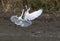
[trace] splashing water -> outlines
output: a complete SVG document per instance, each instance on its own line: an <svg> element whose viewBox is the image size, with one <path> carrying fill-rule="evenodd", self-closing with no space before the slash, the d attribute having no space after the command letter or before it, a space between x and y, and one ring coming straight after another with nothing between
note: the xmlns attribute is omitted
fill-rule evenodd
<svg viewBox="0 0 60 41"><path fill-rule="evenodd" d="M32 24L32 22L28 20L27 21L23 19L23 20L18 20L17 14L16 16L13 16L10 19L15 24L17 25L20 25L21 27L27 27L30 26ZM18 20L18 21L17 20Z"/></svg>

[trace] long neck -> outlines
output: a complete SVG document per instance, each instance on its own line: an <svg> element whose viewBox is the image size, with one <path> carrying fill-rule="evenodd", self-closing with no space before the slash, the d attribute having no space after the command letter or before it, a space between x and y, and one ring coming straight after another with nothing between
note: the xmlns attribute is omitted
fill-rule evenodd
<svg viewBox="0 0 60 41"><path fill-rule="evenodd" d="M26 10L24 10L24 12L22 14L22 19L24 19Z"/></svg>
<svg viewBox="0 0 60 41"><path fill-rule="evenodd" d="M25 5L25 7L22 11L21 17L23 20L25 16L25 12L29 12L30 8L28 10L27 5Z"/></svg>
<svg viewBox="0 0 60 41"><path fill-rule="evenodd" d="M21 16L23 20L25 16L25 12L27 11L27 5L25 5L25 8L23 10Z"/></svg>
<svg viewBox="0 0 60 41"><path fill-rule="evenodd" d="M24 9L23 8L22 13L20 17L23 18L24 13Z"/></svg>

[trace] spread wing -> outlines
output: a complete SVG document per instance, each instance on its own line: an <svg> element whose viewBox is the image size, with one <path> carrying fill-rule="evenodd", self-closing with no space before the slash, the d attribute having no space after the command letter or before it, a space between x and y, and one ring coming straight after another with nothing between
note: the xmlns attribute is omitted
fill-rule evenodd
<svg viewBox="0 0 60 41"><path fill-rule="evenodd" d="M40 10L33 12L29 14L29 12L26 16L26 18L29 20L33 20L41 15L43 10L42 9L38 9Z"/></svg>

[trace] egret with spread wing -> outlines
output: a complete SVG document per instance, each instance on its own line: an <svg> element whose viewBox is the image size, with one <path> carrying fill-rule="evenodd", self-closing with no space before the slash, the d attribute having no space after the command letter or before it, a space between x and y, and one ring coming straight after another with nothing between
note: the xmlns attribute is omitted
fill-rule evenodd
<svg viewBox="0 0 60 41"><path fill-rule="evenodd" d="M32 24L32 22L31 21L35 19L41 15L43 10L44 9L40 9L31 13L29 13L30 9L31 8L27 9L28 10L24 12L24 8L20 17L14 16L11 17L11 21L17 25L20 25L22 27L26 27Z"/></svg>

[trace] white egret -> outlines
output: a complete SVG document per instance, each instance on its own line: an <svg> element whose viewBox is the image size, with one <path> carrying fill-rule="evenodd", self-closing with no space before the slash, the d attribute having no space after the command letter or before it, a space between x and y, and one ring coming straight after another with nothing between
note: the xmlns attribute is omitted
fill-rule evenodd
<svg viewBox="0 0 60 41"><path fill-rule="evenodd" d="M27 27L33 23L31 21L35 19L41 15L43 10L44 9L40 9L31 13L29 13L30 9L31 8L27 9L28 10L24 12L24 8L21 15L21 16L18 17L16 14L16 16L12 16L11 19L11 21L17 25L20 25L22 27ZM23 18L22 19L22 17L23 17Z"/></svg>

